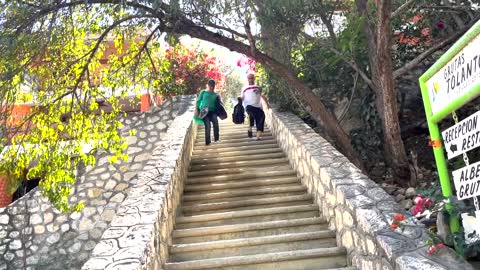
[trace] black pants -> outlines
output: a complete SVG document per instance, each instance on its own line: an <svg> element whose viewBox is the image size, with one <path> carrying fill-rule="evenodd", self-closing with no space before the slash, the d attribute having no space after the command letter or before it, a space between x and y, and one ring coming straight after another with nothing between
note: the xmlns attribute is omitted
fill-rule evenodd
<svg viewBox="0 0 480 270"><path fill-rule="evenodd" d="M254 127L254 121L257 131L263 132L264 131L264 127L265 115L262 109L254 106L249 105L245 108L249 116L250 127Z"/></svg>
<svg viewBox="0 0 480 270"><path fill-rule="evenodd" d="M219 127L218 120L216 112L208 112L208 113L203 119L205 127L205 142L208 146L211 142L210 131L211 133L211 123L213 123L214 136L214 140L217 141L219 140Z"/></svg>

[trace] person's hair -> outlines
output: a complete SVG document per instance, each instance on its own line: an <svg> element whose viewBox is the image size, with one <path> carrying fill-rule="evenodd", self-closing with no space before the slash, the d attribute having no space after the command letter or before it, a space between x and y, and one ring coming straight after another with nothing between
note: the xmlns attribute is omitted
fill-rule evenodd
<svg viewBox="0 0 480 270"><path fill-rule="evenodd" d="M241 103L242 102L242 98L241 97L237 97L238 102Z"/></svg>
<svg viewBox="0 0 480 270"><path fill-rule="evenodd" d="M254 77L255 77L255 74L253 73L248 73L247 76L247 78Z"/></svg>
<svg viewBox="0 0 480 270"><path fill-rule="evenodd" d="M211 86L215 86L216 83L215 80L211 79L209 81L208 79L207 85Z"/></svg>

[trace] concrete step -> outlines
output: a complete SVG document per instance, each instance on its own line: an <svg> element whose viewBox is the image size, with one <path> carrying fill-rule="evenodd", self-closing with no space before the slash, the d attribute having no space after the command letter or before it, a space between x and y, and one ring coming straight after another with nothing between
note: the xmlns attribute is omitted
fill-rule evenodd
<svg viewBox="0 0 480 270"><path fill-rule="evenodd" d="M250 145L234 147L230 147L220 148L221 149L214 148L198 149L194 149L193 154L194 155L202 155L214 153L216 154L226 152L240 152L254 150L273 148L279 148L279 147L276 142L270 143L267 143L269 142L257 145Z"/></svg>
<svg viewBox="0 0 480 270"><path fill-rule="evenodd" d="M222 138L229 139L233 139L248 138L247 133L246 131L242 132L233 133L227 134L223 134L220 130L220 140L224 139ZM204 132L199 131L197 134L196 142L200 142L205 139ZM265 132L261 135L264 136L273 136L271 132ZM211 134L211 135L213 139L213 130Z"/></svg>
<svg viewBox="0 0 480 270"><path fill-rule="evenodd" d="M246 137L240 138L234 138L222 137L220 141L220 145L222 143L233 143L246 142L255 141L255 138L250 138ZM271 136L272 135L268 136L264 134L262 136L263 141L264 140L275 139L275 137ZM204 140L199 141L198 139L196 143L195 142L195 147L200 146L204 146Z"/></svg>
<svg viewBox="0 0 480 270"><path fill-rule="evenodd" d="M243 146L258 145L267 144L271 144L276 143L276 141L273 137L269 137L268 139L263 138L259 141L254 139L251 139L239 142L226 142L222 141L215 143L213 143L207 146L204 144L200 143L196 145L195 146L195 150L208 149L219 149L235 147Z"/></svg>
<svg viewBox="0 0 480 270"><path fill-rule="evenodd" d="M279 171L292 170L289 163L284 162L278 165L272 164L264 165L263 167L259 167L249 168L250 167L242 168L234 168L218 169L214 169L198 171L194 171L188 172L188 177L201 176L215 176L226 175L237 174L261 172L272 171Z"/></svg>
<svg viewBox="0 0 480 270"><path fill-rule="evenodd" d="M217 203L232 202L247 200L254 199L258 199L273 198L281 196L295 196L304 195L306 191L298 191L296 192L277 193L271 194L264 194L249 196L245 196L231 197L225 198L211 199L192 201L183 201L182 204L184 206L189 206L201 204Z"/></svg>
<svg viewBox="0 0 480 270"><path fill-rule="evenodd" d="M238 182L242 181L251 180L255 179L262 180L284 176L289 176L296 177L296 172L290 168L289 170L269 171L260 171L256 170L252 172L241 173L234 175L223 175L211 176L189 177L186 181L187 185L193 184L210 183L214 183L230 181L238 181Z"/></svg>
<svg viewBox="0 0 480 270"><path fill-rule="evenodd" d="M278 158L285 157L285 154L282 152L276 152L278 153L263 154L249 155L237 156L233 157L211 158L201 158L193 160L192 159L190 164L193 166L196 165L202 165L215 164L223 162L242 161L248 161L253 159L261 160Z"/></svg>
<svg viewBox="0 0 480 270"><path fill-rule="evenodd" d="M253 237L271 236L285 234L313 232L327 230L329 226L323 218L315 217L313 218L308 218L288 220L272 221L256 223L250 223L199 228L181 229L174 230L172 239L175 244L185 244L226 240L241 239Z"/></svg>
<svg viewBox="0 0 480 270"><path fill-rule="evenodd" d="M346 257L346 248L330 247L332 248L323 248L303 250L289 251L268 253L253 255L228 257L180 262L172 262L165 265L167 270L209 269L216 268L236 270L237 269L251 269L274 270L286 270L297 269L295 270L324 269L347 266Z"/></svg>
<svg viewBox="0 0 480 270"><path fill-rule="evenodd" d="M221 212L188 216L177 216L175 227L179 229L216 226L229 225L245 223L270 221L296 219L314 217L319 217L319 211L318 206L311 204L302 204L304 205L267 208Z"/></svg>
<svg viewBox="0 0 480 270"><path fill-rule="evenodd" d="M192 154L191 160L195 160L207 158L214 158L233 157L237 156L254 155L270 153L275 153L282 152L282 150L278 147L271 147L267 148L263 148L251 150L238 151L234 150L228 151L224 151L220 153L216 153L198 152L196 154Z"/></svg>
<svg viewBox="0 0 480 270"><path fill-rule="evenodd" d="M268 186L286 184L296 183L300 183L300 181L297 177L288 176L284 177L272 177L261 179L248 180L234 181L229 181L215 182L195 184L189 184L184 187L184 192L207 191L219 190L237 188L244 188L264 186Z"/></svg>
<svg viewBox="0 0 480 270"><path fill-rule="evenodd" d="M268 165L288 165L290 161L286 158L259 159L252 155L252 159L247 161L241 161L221 162L216 164L194 165L190 166L190 172L205 171L215 169L221 169L226 170L230 168L235 169L246 167L250 168Z"/></svg>
<svg viewBox="0 0 480 270"><path fill-rule="evenodd" d="M196 260L224 257L230 257L238 255L251 255L263 253L266 251L270 252L276 252L298 250L302 250L314 248L336 247L336 243L335 232L327 230L322 231L302 233L284 234L271 236L257 237L238 239L217 241L189 244L180 244L172 245L170 249L170 261L175 262L181 261Z"/></svg>
<svg viewBox="0 0 480 270"><path fill-rule="evenodd" d="M241 126L223 125L219 125L220 132L243 132L244 130L245 134L248 130L248 126ZM205 129L204 126L199 126L198 132L204 132ZM267 127L264 127L264 132L268 132L271 130ZM256 132L256 128L254 127L252 128L253 132Z"/></svg>
<svg viewBox="0 0 480 270"><path fill-rule="evenodd" d="M312 201L310 200L306 200L302 201L298 201L286 202L276 203L265 205L261 205L243 206L228 208L213 210L206 210L193 212L191 211L182 211L183 216L200 215L211 214L216 213L219 211L235 211L252 210L268 208L279 207L290 207L295 206L306 205L312 203ZM302 216L306 216L303 213ZM292 215L287 215L290 216ZM309 216L311 215L306 215Z"/></svg>
<svg viewBox="0 0 480 270"><path fill-rule="evenodd" d="M224 191L219 192L203 193L183 194L183 201L193 201L213 199L226 198L257 195L270 194L284 193L291 192L300 192L298 191L306 192L307 188L299 184L297 185L292 185L276 187L252 188L240 189Z"/></svg>
<svg viewBox="0 0 480 270"><path fill-rule="evenodd" d="M248 207L254 207L258 206L266 208L271 208L273 204L277 208L277 204L288 203L311 203L313 199L312 195L308 194L292 196L281 196L272 198L254 199L239 201L216 203L199 204L188 206L184 206L181 208L184 213L202 212L205 211L220 210L224 211L228 209L229 210L240 210L237 208Z"/></svg>

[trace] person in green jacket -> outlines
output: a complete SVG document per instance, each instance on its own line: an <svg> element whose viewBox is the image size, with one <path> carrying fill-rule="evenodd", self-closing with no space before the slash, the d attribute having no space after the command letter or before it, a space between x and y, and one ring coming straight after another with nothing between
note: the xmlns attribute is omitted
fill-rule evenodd
<svg viewBox="0 0 480 270"><path fill-rule="evenodd" d="M202 90L200 93L196 103L198 112L202 110L204 107L208 106L208 111L207 115L203 119L205 127L205 144L208 145L211 143L211 139L210 135L211 129L211 124L213 124L214 137L214 141L217 142L219 141L219 127L217 115L216 110L218 94L214 92L216 82L213 80L209 80L207 84L208 89Z"/></svg>

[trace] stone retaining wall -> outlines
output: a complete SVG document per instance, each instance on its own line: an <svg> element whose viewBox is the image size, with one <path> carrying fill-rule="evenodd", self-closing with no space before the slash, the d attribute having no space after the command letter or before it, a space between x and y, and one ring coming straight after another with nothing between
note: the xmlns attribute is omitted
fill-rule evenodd
<svg viewBox="0 0 480 270"><path fill-rule="evenodd" d="M188 118L194 97L177 97L145 113L132 113L121 119L125 126L121 132L126 138L128 146L129 161L113 164L108 163L106 154L97 154L98 164L94 167L89 166L79 171L79 177L70 200L74 202L81 201L85 202L85 207L81 212L69 214L62 213L52 207L51 203L41 195L37 188L5 208L0 208L0 269L80 269L87 260L104 232L110 225L132 186L139 186L138 173L144 171L152 161L152 153L157 155L153 158L158 158L158 150L154 153L154 149L161 149L165 144L167 129L178 115ZM136 136L128 136L129 129L136 129ZM133 229L141 232L138 226Z"/></svg>
<svg viewBox="0 0 480 270"><path fill-rule="evenodd" d="M118 210L116 216L111 223L108 229L104 232L100 241L95 247L90 258L83 266L82 270L105 269L161 269L168 258L168 246L171 240L170 235L173 229L177 206L180 201L180 197L183 191L184 181L187 176L190 158L193 148L196 131L192 123L194 99L190 99L188 110L178 115L168 129L167 135L156 142L156 147L143 172L138 175L138 180L131 189L127 197Z"/></svg>
<svg viewBox="0 0 480 270"><path fill-rule="evenodd" d="M281 147L288 156L291 164L297 171L303 182L314 197L320 208L321 213L329 221L329 227L337 232L337 244L347 248L350 263L360 269L368 270L407 269L433 269L437 270L466 269L474 269L464 259L459 257L450 249L445 249L434 255L427 255L425 242L428 238L426 231L420 228L409 228L400 233L389 228L395 212L410 216L384 190L366 176L345 157L294 114L269 109L265 110L266 118L266 123L276 137Z"/></svg>

